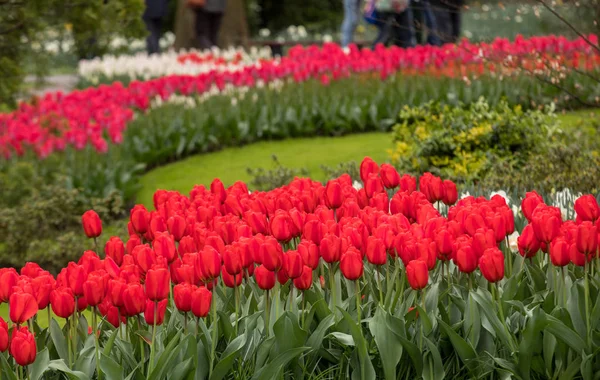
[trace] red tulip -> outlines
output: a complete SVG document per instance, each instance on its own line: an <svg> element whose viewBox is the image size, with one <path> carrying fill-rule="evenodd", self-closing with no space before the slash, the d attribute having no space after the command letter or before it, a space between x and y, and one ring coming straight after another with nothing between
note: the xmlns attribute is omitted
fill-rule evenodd
<svg viewBox="0 0 600 380"><path fill-rule="evenodd" d="M83 296L83 285L87 277L86 271L84 267L73 262L70 262L66 269L66 280L67 284L72 290L76 298Z"/></svg>
<svg viewBox="0 0 600 380"><path fill-rule="evenodd" d="M444 180L443 183L444 190L443 195L441 199L443 203L449 206L454 205L458 199L458 195L457 188L455 183L449 180Z"/></svg>
<svg viewBox="0 0 600 380"><path fill-rule="evenodd" d="M286 211L278 210L272 219L270 224L271 232L274 238L281 242L287 242L292 239L293 234L292 227L292 220L290 216Z"/></svg>
<svg viewBox="0 0 600 380"><path fill-rule="evenodd" d="M22 267L20 272L21 276L26 276L32 279L34 279L46 271L41 270L43 269L36 263L32 262L28 262Z"/></svg>
<svg viewBox="0 0 600 380"><path fill-rule="evenodd" d="M175 239L170 235L166 233L160 233L156 235L152 244L156 255L164 257L168 263L173 262L177 256L177 253L175 243Z"/></svg>
<svg viewBox="0 0 600 380"><path fill-rule="evenodd" d="M205 246L203 250L199 252L196 258L196 264L195 266L198 277L203 279L207 281L211 281L219 276L221 269L221 258L216 250L211 246Z"/></svg>
<svg viewBox="0 0 600 380"><path fill-rule="evenodd" d="M393 189L399 186L400 181L400 177L397 171L392 165L383 163L380 168L380 174L384 187L388 189Z"/></svg>
<svg viewBox="0 0 600 380"><path fill-rule="evenodd" d="M527 192L525 197L521 203L521 209L524 215L529 222L533 221L532 220L532 215L535 208L540 204L544 203L543 199L537 192L533 191L531 192Z"/></svg>
<svg viewBox="0 0 600 380"><path fill-rule="evenodd" d="M283 266L289 278L293 279L297 278L301 276L304 264L301 255L297 251L291 250L283 254Z"/></svg>
<svg viewBox="0 0 600 380"><path fill-rule="evenodd" d="M116 307L120 307L124 306L124 293L127 288L127 284L121 279L111 279L108 283L107 292L107 296L112 304Z"/></svg>
<svg viewBox="0 0 600 380"><path fill-rule="evenodd" d="M224 266L221 275L221 277L226 287L233 288L240 286L241 286L242 282L243 275L241 272L237 275L233 275L229 274L225 268Z"/></svg>
<svg viewBox="0 0 600 380"><path fill-rule="evenodd" d="M560 237L552 241L550 245L550 259L554 266L561 267L568 265L570 262L570 258L569 249L570 247L567 241L563 238Z"/></svg>
<svg viewBox="0 0 600 380"><path fill-rule="evenodd" d="M175 241L179 242L183 237L185 233L186 229L186 220L182 217L178 215L174 215L167 220L167 228L169 232L173 237Z"/></svg>
<svg viewBox="0 0 600 380"><path fill-rule="evenodd" d="M51 294L50 297L50 303L53 313L58 316L65 319L70 317L75 311L75 301L72 290L67 287L56 288Z"/></svg>
<svg viewBox="0 0 600 380"><path fill-rule="evenodd" d="M10 297L13 292L13 288L19 280L19 276L16 271L12 268L2 268L0 271L0 302L8 302Z"/></svg>
<svg viewBox="0 0 600 380"><path fill-rule="evenodd" d="M23 323L30 319L37 313L38 309L38 305L35 297L31 294L23 292L15 292L10 296L9 307L10 305L9 315L10 313L10 318L13 322L18 325Z"/></svg>
<svg viewBox="0 0 600 380"><path fill-rule="evenodd" d="M478 264L478 256L472 248L472 247L468 245L464 245L457 250L456 255L455 262L461 272L466 273L471 273L477 268Z"/></svg>
<svg viewBox="0 0 600 380"><path fill-rule="evenodd" d="M148 325L154 325L158 326L163 324L168 301L167 299L162 299L164 300L155 302L150 300L146 300L144 315L145 320ZM155 315L155 306L157 313Z"/></svg>
<svg viewBox="0 0 600 380"><path fill-rule="evenodd" d="M540 243L537 239L533 230L532 225L527 225L523 230L521 235L517 238L517 243L520 255L528 258L534 257L540 248Z"/></svg>
<svg viewBox="0 0 600 380"><path fill-rule="evenodd" d="M96 212L92 210L87 210L82 216L82 220L83 228L85 233L88 238L96 238L101 235L102 231L102 223L99 216Z"/></svg>
<svg viewBox="0 0 600 380"><path fill-rule="evenodd" d="M97 272L92 272L88 277L83 286L84 293L84 297L86 302L89 306L94 307L101 303L104 299L106 294L106 285L107 281L105 276Z"/></svg>
<svg viewBox="0 0 600 380"><path fill-rule="evenodd" d="M406 272L408 281L411 287L415 290L419 290L424 288L427 286L429 277L428 274L428 266L424 261L420 260L411 260L406 267Z"/></svg>
<svg viewBox="0 0 600 380"><path fill-rule="evenodd" d="M350 247L342 256L340 263L340 269L345 278L349 280L354 281L358 279L362 276L364 268L363 263L362 256L360 252L355 247Z"/></svg>
<svg viewBox="0 0 600 380"><path fill-rule="evenodd" d="M365 183L370 174L378 174L379 172L379 168L376 162L374 161L369 157L365 157L361 163L360 168L360 176L364 184Z"/></svg>
<svg viewBox="0 0 600 380"><path fill-rule="evenodd" d="M254 274L255 279L260 289L265 290L269 290L273 288L275 284L275 273L267 269L264 265L260 265L255 269Z"/></svg>
<svg viewBox="0 0 600 380"><path fill-rule="evenodd" d="M405 192L408 194L412 193L412 192L416 191L417 186L416 182L416 178L410 175L406 174L404 174L400 179L399 183L400 187L400 191Z"/></svg>
<svg viewBox="0 0 600 380"><path fill-rule="evenodd" d="M593 195L583 195L575 201L574 208L577 214L577 221L587 221L594 222L600 218L600 207L596 199Z"/></svg>
<svg viewBox="0 0 600 380"><path fill-rule="evenodd" d="M481 257L486 249L496 247L497 245L494 232L493 230L484 228L479 228L473 236L472 247L476 254Z"/></svg>
<svg viewBox="0 0 600 380"><path fill-rule="evenodd" d="M329 209L337 209L341 207L343 203L342 186L338 180L329 180L326 185L324 195L325 203Z"/></svg>
<svg viewBox="0 0 600 380"><path fill-rule="evenodd" d="M203 318L207 316L210 310L212 297L212 293L208 289L204 287L198 287L192 294L192 301L191 305L194 316L198 318Z"/></svg>
<svg viewBox="0 0 600 380"><path fill-rule="evenodd" d="M196 289L196 287L189 284L184 283L176 285L173 289L173 297L176 308L180 311L184 313L190 312L192 309L192 295Z"/></svg>
<svg viewBox="0 0 600 380"><path fill-rule="evenodd" d="M125 252L125 247L122 241L119 237L113 236L107 242L105 246L105 255L113 259L116 264L120 266L122 263Z"/></svg>
<svg viewBox="0 0 600 380"><path fill-rule="evenodd" d="M366 252L367 260L373 265L384 265L387 261L387 253L385 245L382 240L379 239L374 236L369 236L367 243Z"/></svg>
<svg viewBox="0 0 600 380"><path fill-rule="evenodd" d="M239 249L232 246L227 246L223 253L223 261L225 270L231 275L237 275L241 273L243 269L242 261L242 257Z"/></svg>
<svg viewBox="0 0 600 380"><path fill-rule="evenodd" d="M4 319L0 317L0 352L5 352L8 348L9 344L9 340L8 325Z"/></svg>
<svg viewBox="0 0 600 380"><path fill-rule="evenodd" d="M370 174L368 178L366 179L364 187L365 192L368 198L373 198L374 195L380 193L384 191L383 183L380 177L376 174Z"/></svg>
<svg viewBox="0 0 600 380"><path fill-rule="evenodd" d="M480 258L479 263L480 270L483 275L489 282L494 283L500 281L504 276L504 256L502 252L497 248L488 248Z"/></svg>
<svg viewBox="0 0 600 380"><path fill-rule="evenodd" d="M33 294L36 299L38 306L39 310L46 308L50 302L50 295L53 290L55 285L55 281L53 277L49 275L42 275L31 280L31 285L33 290Z"/></svg>
<svg viewBox="0 0 600 380"><path fill-rule="evenodd" d="M149 300L154 301L159 301L168 298L170 290L170 274L168 270L164 268L149 269L146 275L145 286L145 290L146 296Z"/></svg>
<svg viewBox="0 0 600 380"><path fill-rule="evenodd" d="M306 240L302 240L298 246L297 249L301 256L303 261L304 265L311 267L313 270L317 268L319 264L320 257L319 252L319 248L316 244L311 241Z"/></svg>
<svg viewBox="0 0 600 380"><path fill-rule="evenodd" d="M282 265L282 256L283 252L281 247L277 241L271 237L267 237L260 247L260 253L262 265L267 269L271 271L277 271Z"/></svg>
<svg viewBox="0 0 600 380"><path fill-rule="evenodd" d="M299 290L304 291L309 289L312 285L312 270L313 269L308 266L304 265L302 271L301 275L293 280L293 283L295 287Z"/></svg>
<svg viewBox="0 0 600 380"><path fill-rule="evenodd" d="M10 348L10 352L17 364L24 367L35 362L36 355L37 351L35 337L25 326L15 330L11 338Z"/></svg>
<svg viewBox="0 0 600 380"><path fill-rule="evenodd" d="M532 226L537 239L541 242L550 243L559 234L561 222L560 215L560 211L557 212L549 207L535 210L532 216Z"/></svg>
<svg viewBox="0 0 600 380"><path fill-rule="evenodd" d="M132 226L136 233L140 235L144 235L148 231L150 223L150 214L147 210L143 205L136 205L130 212L130 218Z"/></svg>
<svg viewBox="0 0 600 380"><path fill-rule="evenodd" d="M123 293L123 298L124 308L128 316L135 316L141 313L145 310L146 302L146 298L143 286L139 284L132 283L127 286Z"/></svg>
<svg viewBox="0 0 600 380"><path fill-rule="evenodd" d="M305 223L303 229L303 238L311 241L316 244L320 244L321 240L322 240L325 233L325 227L324 223L319 220L310 220Z"/></svg>
<svg viewBox="0 0 600 380"><path fill-rule="evenodd" d="M598 247L598 234L597 227L589 221L585 221L578 225L577 229L576 240L577 249L582 253L586 255L596 256Z"/></svg>
<svg viewBox="0 0 600 380"><path fill-rule="evenodd" d="M438 259L446 261L449 260L451 255L453 251L453 247L454 239L452 235L449 230L445 229L440 229L435 235L435 239L437 251L437 255Z"/></svg>
<svg viewBox="0 0 600 380"><path fill-rule="evenodd" d="M339 261L341 257L341 239L336 236L331 234L327 234L322 240L319 246L321 256L325 262L330 263L334 263Z"/></svg>

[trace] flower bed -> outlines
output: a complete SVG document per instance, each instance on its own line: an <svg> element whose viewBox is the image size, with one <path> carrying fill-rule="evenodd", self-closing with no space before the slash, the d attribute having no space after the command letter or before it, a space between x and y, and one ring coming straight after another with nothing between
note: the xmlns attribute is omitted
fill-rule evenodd
<svg viewBox="0 0 600 380"><path fill-rule="evenodd" d="M56 277L30 262L19 271L4 268L0 272L0 301L8 303L10 323L0 322L0 351L8 351L15 362L0 354L3 375L10 379L26 370L33 380L52 372L84 378L167 377L176 379L237 377L272 378L288 372L299 378L339 373L339 378L456 377L509 374L515 377L585 376L600 370L600 362L596 356L598 321L598 234L600 211L596 198L588 194L574 201L575 220L564 220L559 208L548 206L538 194L530 191L514 211L502 196L459 199L455 183L427 174L417 179L365 158L359 169L363 187L357 191L345 175L324 185L302 178L273 191L250 193L243 182L226 189L218 179L208 189L197 185L187 197L176 192L156 191L153 212L139 205L130 211L129 240L111 238L106 245L84 253L79 261L70 263ZM81 219L91 247L103 230L98 214L88 210ZM54 313L47 328L35 322L45 311Z"/></svg>

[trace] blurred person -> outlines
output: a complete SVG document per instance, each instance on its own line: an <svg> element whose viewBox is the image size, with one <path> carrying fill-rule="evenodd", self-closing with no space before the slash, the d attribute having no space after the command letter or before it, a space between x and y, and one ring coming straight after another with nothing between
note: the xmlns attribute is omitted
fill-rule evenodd
<svg viewBox="0 0 600 380"><path fill-rule="evenodd" d="M146 7L143 16L143 20L149 33L149 34L146 40L148 54L160 53L160 45L159 43L162 31L162 19L166 16L168 9L168 0L145 0Z"/></svg>
<svg viewBox="0 0 600 380"><path fill-rule="evenodd" d="M448 4L450 20L451 32L451 42L456 43L459 39L461 32L461 11L463 4L463 0L446 0Z"/></svg>
<svg viewBox="0 0 600 380"><path fill-rule="evenodd" d="M218 42L218 36L227 2L226 0L205 0L203 6L199 6L193 7L196 14L196 34L199 47L204 50L217 46Z"/></svg>
<svg viewBox="0 0 600 380"><path fill-rule="evenodd" d="M400 47L406 48L415 46L415 37L413 25L413 17L408 0L375 0L375 5L380 23L378 24L379 32L377 37L374 42L374 46L380 43L386 45L391 42Z"/></svg>
<svg viewBox="0 0 600 380"><path fill-rule="evenodd" d="M435 46L440 46L442 43L439 34L439 29L436 21L436 17L433 11L429 0L411 0L411 8L413 13L414 19L416 39L416 43L422 43L423 39L423 30L424 32L423 24L426 28L427 32L426 43Z"/></svg>
<svg viewBox="0 0 600 380"><path fill-rule="evenodd" d="M341 42L342 47L347 47L353 40L354 34L358 24L361 4L362 0L343 0L344 8L344 17L342 25L341 30L342 35Z"/></svg>

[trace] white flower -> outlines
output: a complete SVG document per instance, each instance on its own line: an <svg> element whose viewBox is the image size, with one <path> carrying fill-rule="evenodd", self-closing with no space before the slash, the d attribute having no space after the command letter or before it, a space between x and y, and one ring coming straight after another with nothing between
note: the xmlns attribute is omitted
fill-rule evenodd
<svg viewBox="0 0 600 380"><path fill-rule="evenodd" d="M270 36L271 34L270 30L266 28L264 28L259 30L259 36L263 37L265 38Z"/></svg>
<svg viewBox="0 0 600 380"><path fill-rule="evenodd" d="M359 190L363 188L363 186L361 182L355 180L353 183L353 188L357 190Z"/></svg>
<svg viewBox="0 0 600 380"><path fill-rule="evenodd" d="M468 197L472 195L468 192L463 192L465 193L461 193L460 198L461 199L467 198Z"/></svg>
<svg viewBox="0 0 600 380"><path fill-rule="evenodd" d="M510 235L508 236L509 246L510 250L514 252L518 252L518 237L520 236L518 232L519 231L515 231Z"/></svg>
<svg viewBox="0 0 600 380"><path fill-rule="evenodd" d="M298 35L300 38L304 38L307 37L308 34L304 26L298 26L297 33L298 31Z"/></svg>
<svg viewBox="0 0 600 380"><path fill-rule="evenodd" d="M323 42L328 43L332 42L333 40L332 36L328 34L325 34L323 37Z"/></svg>

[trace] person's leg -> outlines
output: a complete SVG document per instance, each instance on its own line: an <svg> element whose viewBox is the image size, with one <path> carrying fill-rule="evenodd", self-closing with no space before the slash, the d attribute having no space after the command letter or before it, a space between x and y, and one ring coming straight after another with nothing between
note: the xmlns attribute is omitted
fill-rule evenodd
<svg viewBox="0 0 600 380"><path fill-rule="evenodd" d="M218 46L218 36L222 21L223 15L223 13L210 13L209 15L210 23L210 27L209 36L212 46Z"/></svg>
<svg viewBox="0 0 600 380"><path fill-rule="evenodd" d="M354 32L356 28L358 23L359 7L359 0L344 0L344 18L341 29L342 35L341 43L344 48L351 43L353 39Z"/></svg>
<svg viewBox="0 0 600 380"><path fill-rule="evenodd" d="M405 48L414 47L417 43L415 35L415 30L413 26L414 21L413 18L413 12L411 7L408 7L406 10L398 14L395 14L393 21L394 27L394 44L400 47Z"/></svg>
<svg viewBox="0 0 600 380"><path fill-rule="evenodd" d="M390 37L391 22L391 14L388 12L378 12L377 15L381 22L378 26L378 34L373 44L373 49L378 43L386 44Z"/></svg>
<svg viewBox="0 0 600 380"><path fill-rule="evenodd" d="M414 31L415 39L417 44L421 44L423 40L424 18L422 5L422 1L411 1L409 7L412 13L412 21L411 25Z"/></svg>
<svg viewBox="0 0 600 380"><path fill-rule="evenodd" d="M452 38L453 42L457 42L460 37L461 29L461 7L457 7L451 10L453 11L450 13L452 30Z"/></svg>
<svg viewBox="0 0 600 380"><path fill-rule="evenodd" d="M210 26L208 14L202 9L200 8L195 10L196 16L196 25L195 23L196 31L196 36L198 43L199 48L203 50L210 49L212 46L209 35Z"/></svg>
<svg viewBox="0 0 600 380"><path fill-rule="evenodd" d="M421 0L421 4L422 2L425 24L427 27L427 43L431 45L437 46L441 46L441 41L439 35L439 31L437 27L436 19L430 4L428 0Z"/></svg>
<svg viewBox="0 0 600 380"><path fill-rule="evenodd" d="M153 54L158 53L159 49L158 44L160 33L160 20L152 19L144 19L145 24L148 32L149 33L146 39L147 50L148 54Z"/></svg>

